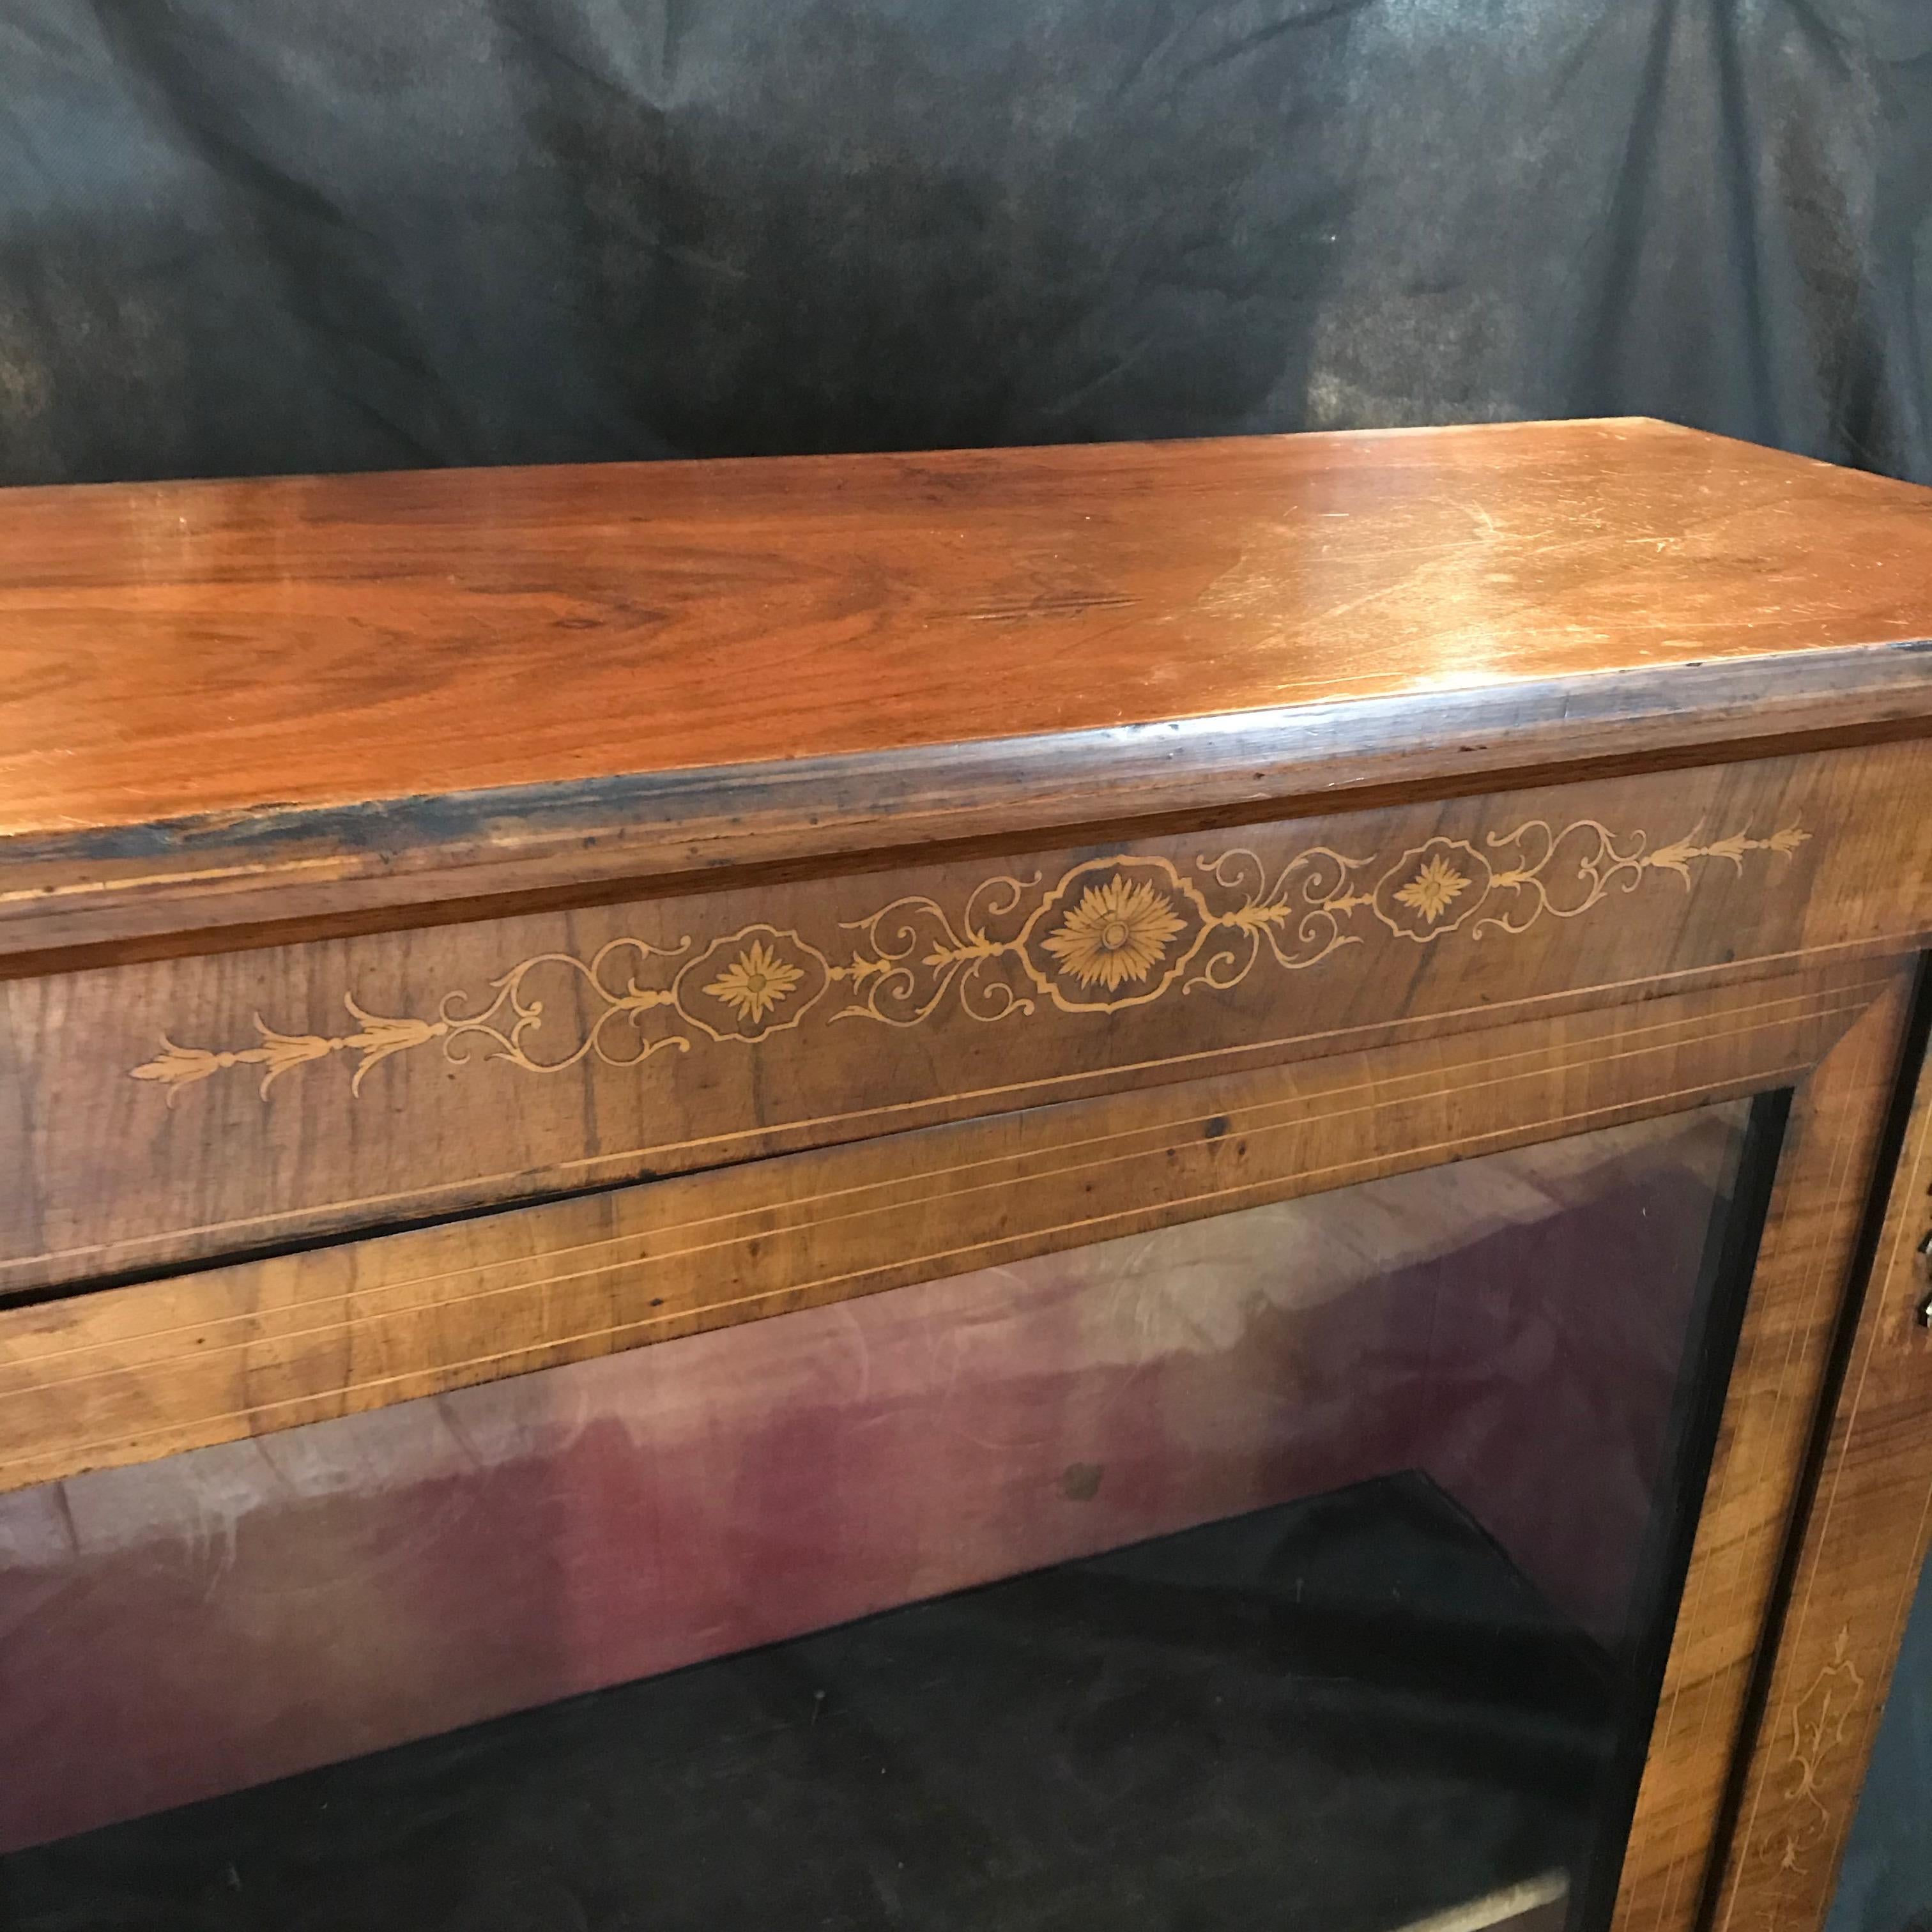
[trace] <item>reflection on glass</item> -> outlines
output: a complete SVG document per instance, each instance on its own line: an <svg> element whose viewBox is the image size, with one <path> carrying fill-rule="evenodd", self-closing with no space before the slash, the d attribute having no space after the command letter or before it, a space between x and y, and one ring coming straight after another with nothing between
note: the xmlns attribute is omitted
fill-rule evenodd
<svg viewBox="0 0 1932 1932"><path fill-rule="evenodd" d="M22 1932L68 1925L379 1928L920 1928L924 1932L1269 1926L1317 1932L1598 1924L1606 1916L1780 1118L1764 1101L1712 1107L1042 1258L0 1499L0 1762L30 1771L0 1780L0 1901Z"/></svg>

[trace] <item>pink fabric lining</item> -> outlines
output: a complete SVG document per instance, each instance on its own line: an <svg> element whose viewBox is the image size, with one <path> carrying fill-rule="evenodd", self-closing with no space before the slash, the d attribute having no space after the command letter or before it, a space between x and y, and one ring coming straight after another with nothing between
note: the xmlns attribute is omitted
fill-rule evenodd
<svg viewBox="0 0 1932 1932"><path fill-rule="evenodd" d="M1393 1181L920 1286L0 1499L0 1850L33 1843L1024 1570L1406 1467L1424 1467L1481 1520L1562 1607L1605 1636L1618 1628L1646 1514L1712 1194L1703 1174L1735 1116L1712 1114L1599 1138L1602 1158L1568 1170L1515 1155ZM1504 1205L1466 1215L1458 1244L1411 1256L1455 1179Z"/></svg>

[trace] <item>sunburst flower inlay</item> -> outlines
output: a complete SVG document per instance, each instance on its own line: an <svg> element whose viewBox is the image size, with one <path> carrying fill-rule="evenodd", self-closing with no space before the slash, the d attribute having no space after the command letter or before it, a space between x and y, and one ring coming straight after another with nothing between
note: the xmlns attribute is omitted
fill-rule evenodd
<svg viewBox="0 0 1932 1932"><path fill-rule="evenodd" d="M755 1025L785 999L804 976L801 969L784 961L762 940L755 940L716 979L702 989L730 1006L742 1020Z"/></svg>
<svg viewBox="0 0 1932 1932"><path fill-rule="evenodd" d="M1103 885L1088 889L1080 902L1042 945L1066 971L1084 986L1098 983L1111 992L1125 982L1144 980L1162 957L1170 942L1184 929L1185 922L1174 914L1170 900L1144 881L1132 882L1117 873Z"/></svg>
<svg viewBox="0 0 1932 1932"><path fill-rule="evenodd" d="M1455 869L1440 852L1431 856L1414 878L1394 894L1397 902L1410 908L1432 926L1443 916L1454 901L1468 888L1471 880Z"/></svg>

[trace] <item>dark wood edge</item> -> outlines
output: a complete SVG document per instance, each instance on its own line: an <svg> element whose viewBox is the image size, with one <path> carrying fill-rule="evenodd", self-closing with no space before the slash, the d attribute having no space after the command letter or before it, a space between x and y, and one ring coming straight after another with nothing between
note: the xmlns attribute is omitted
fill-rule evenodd
<svg viewBox="0 0 1932 1932"><path fill-rule="evenodd" d="M455 902L468 916L547 896L560 903L617 886L632 896L715 871L848 859L992 838L1012 845L1100 824L1144 829L1167 814L1292 817L1383 802L1932 734L1932 640L1348 702L1338 701L1096 731L502 789L173 820L0 841L0 958L204 933L341 917L363 928L413 923L420 908Z"/></svg>

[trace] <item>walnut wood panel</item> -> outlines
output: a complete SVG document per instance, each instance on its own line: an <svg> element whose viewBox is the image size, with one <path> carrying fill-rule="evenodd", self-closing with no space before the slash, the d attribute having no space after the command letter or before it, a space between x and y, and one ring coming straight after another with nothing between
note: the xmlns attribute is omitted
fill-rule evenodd
<svg viewBox="0 0 1932 1932"><path fill-rule="evenodd" d="M1594 758L1720 756L1795 734L1925 728L1932 705L1932 522L1924 491L1660 424L1622 421L1072 448L311 478L0 492L0 949L11 951L336 909L964 836L1019 836L1132 814L1392 784L1428 786Z"/></svg>
<svg viewBox="0 0 1932 1932"><path fill-rule="evenodd" d="M1690 1932L1704 1903L1713 1825L1736 1763L1754 1666L1775 1604L1781 1557L1816 1426L1834 1333L1852 1282L1858 1242L1873 1188L1909 1001L1912 969L1899 968L1887 989L1798 1088L1730 1384L1612 1922L1618 1932Z"/></svg>
<svg viewBox="0 0 1932 1932"><path fill-rule="evenodd" d="M1932 1073L1922 1072L1841 1390L1834 1404L1815 1496L1804 1528L1766 1706L1744 1785L1738 1826L1713 1924L1724 1932L1822 1924L1928 1542L1932 1518L1932 1336L1919 1318L1932 1288L1919 1247L1932 1234Z"/></svg>
<svg viewBox="0 0 1932 1932"><path fill-rule="evenodd" d="M279 1429L758 1317L1787 1083L1800 1077L1892 982L1884 970L1866 966L1727 989L1038 1109L45 1304L0 1315L0 1488Z"/></svg>
<svg viewBox="0 0 1932 1932"><path fill-rule="evenodd" d="M15 1181L0 1197L0 1288L61 1284L790 1149L1489 1022L1508 1012L1610 1001L1790 963L1910 946L1931 926L1932 820L1907 805L1932 760L1915 743L1102 846L64 974L0 982L0 1163Z"/></svg>

